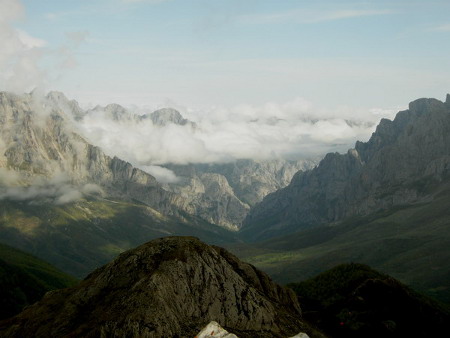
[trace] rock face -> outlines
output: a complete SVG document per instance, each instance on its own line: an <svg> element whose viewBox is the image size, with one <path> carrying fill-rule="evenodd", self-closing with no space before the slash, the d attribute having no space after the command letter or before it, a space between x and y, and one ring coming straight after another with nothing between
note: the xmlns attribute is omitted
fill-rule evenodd
<svg viewBox="0 0 450 338"><path fill-rule="evenodd" d="M240 160L231 163L215 164L167 165L165 166L174 172L178 178L178 182L164 185L165 189L181 195L188 200L195 210L195 214L199 215L210 222L234 230L238 230L251 207L258 203L268 194L288 185L294 174L300 170L302 171L312 168L317 163L312 160L289 161L280 159L268 161Z"/></svg>
<svg viewBox="0 0 450 338"><path fill-rule="evenodd" d="M433 199L433 194L438 193L440 185L449 179L450 161L450 98L444 103L435 99L420 99L410 103L408 110L399 112L393 121L383 119L367 143L357 142L355 148L342 155L337 153L327 154L317 167L310 171L297 173L287 187L267 196L261 203L251 210L244 222L242 234L248 238L257 239L268 238L323 224L335 222L354 215L366 215L376 211Z"/></svg>
<svg viewBox="0 0 450 338"><path fill-rule="evenodd" d="M197 338L228 338L238 338L237 336L231 333L230 333L221 327L217 322L213 321L212 321L195 336Z"/></svg>
<svg viewBox="0 0 450 338"><path fill-rule="evenodd" d="M2 92L0 96L0 168L4 168L3 175L9 178L13 176L19 176L18 180L21 186L30 184L38 178L43 179L51 179L57 176L63 176L66 181L80 190L87 184L95 184L109 195L126 199L138 200L166 214L176 214L178 209L186 208L186 202L174 194L163 189L153 176L116 157L112 158L104 154L101 149L90 144L73 131L72 121L62 107L67 107L71 109L76 106L73 101L69 101L60 93L50 93L46 98L38 99L29 94L21 96ZM114 107L110 107L112 112Z"/></svg>
<svg viewBox="0 0 450 338"><path fill-rule="evenodd" d="M151 120L155 126L163 127L169 124L173 124L183 126L187 125L195 129L197 124L184 118L177 110L170 108L161 108L151 113L140 116L140 120L151 119Z"/></svg>
<svg viewBox="0 0 450 338"><path fill-rule="evenodd" d="M305 329L301 319L300 306L293 292L272 282L268 276L250 265L242 262L222 248L209 246L192 237L169 237L155 240L122 254L114 261L95 271L77 286L71 288L48 293L41 301L27 308L18 316L0 323L0 337L24 337L28 336L45 337L78 336L107 337L192 337L211 321L217 321L227 330L241 337L287 337Z"/></svg>

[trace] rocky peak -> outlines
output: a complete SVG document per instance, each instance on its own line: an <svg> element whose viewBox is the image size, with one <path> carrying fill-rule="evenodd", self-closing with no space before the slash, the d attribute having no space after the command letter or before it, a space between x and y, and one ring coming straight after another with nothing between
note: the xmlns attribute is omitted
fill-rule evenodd
<svg viewBox="0 0 450 338"><path fill-rule="evenodd" d="M189 126L195 127L195 123L192 122L186 119L176 110L172 108L161 108L149 114L146 114L142 116L141 115L141 119L151 119L151 120L155 126L165 126L169 124L174 124L182 126L187 125L191 125Z"/></svg>
<svg viewBox="0 0 450 338"><path fill-rule="evenodd" d="M118 104L112 103L113 104L109 104L105 107L97 106L93 109L93 112L104 112L106 116L107 117L114 121L119 121L130 120L134 117L133 116L129 111L122 106Z"/></svg>
<svg viewBox="0 0 450 338"><path fill-rule="evenodd" d="M444 103L439 100L432 98L422 98L411 102L409 105L409 112L415 114L427 114L433 111L445 109Z"/></svg>
<svg viewBox="0 0 450 338"><path fill-rule="evenodd" d="M295 175L290 185L286 188L269 195L261 203L251 210L244 223L242 232L256 238L258 232L266 238L278 234L284 234L317 225L336 222L350 216L363 215L397 206L429 200L433 197L430 191L423 189L423 182L441 182L448 177L450 165L450 106L436 99L420 99L410 103L409 110L399 112L393 121L382 119L368 142L357 142L355 148L359 157L352 150L346 154L328 153L317 168L303 174Z"/></svg>
<svg viewBox="0 0 450 338"><path fill-rule="evenodd" d="M216 321L227 330L241 337L287 337L304 330L300 307L293 291L275 284L266 274L243 262L222 248L207 245L192 237L168 237L151 241L135 249L125 252L112 262L96 270L77 286L49 293L39 302L27 308L21 314L0 324L0 336L9 337L44 336L116 336L139 337L192 337L211 321Z"/></svg>
<svg viewBox="0 0 450 338"><path fill-rule="evenodd" d="M85 116L86 112L81 108L76 100L69 100L62 92L54 91L50 91L45 98L48 104L50 104L54 109L59 111L61 110L65 113L72 116L75 120L79 121Z"/></svg>

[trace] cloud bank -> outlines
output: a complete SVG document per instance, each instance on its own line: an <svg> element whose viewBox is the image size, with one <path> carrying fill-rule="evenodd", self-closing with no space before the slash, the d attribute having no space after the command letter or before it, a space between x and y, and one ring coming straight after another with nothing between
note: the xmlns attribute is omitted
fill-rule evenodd
<svg viewBox="0 0 450 338"><path fill-rule="evenodd" d="M42 48L45 44L45 42L30 35L23 31L14 28L13 23L24 16L24 9L20 1L16 0L0 0L0 40L2 45L0 49L0 88L19 93L30 90L38 86L42 85L44 74L37 64L43 55Z"/></svg>
<svg viewBox="0 0 450 338"><path fill-rule="evenodd" d="M41 177L35 177L32 181L25 184L25 179L17 172L0 167L0 200L26 201L31 203L38 202L36 203L49 202L57 205L61 205L77 201L87 195L102 195L103 191L100 187L94 184L87 184L79 188L71 185L68 179L65 175L61 174L49 179Z"/></svg>
<svg viewBox="0 0 450 338"><path fill-rule="evenodd" d="M377 109L361 113L347 107L343 107L332 112L318 109L310 102L302 98L298 98L285 103L268 103L262 106L240 105L233 108L214 108L207 110L198 110L186 109L182 112L185 118L195 122L195 126L169 123L164 126L153 125L151 119L143 119L129 118L133 112L122 115L128 117L124 119L113 118L114 114L99 107L88 112L82 121L78 122L78 131L92 143L101 147L109 156L117 156L150 173L164 182L173 182L177 179L173 174L160 166L170 163L178 164L231 162L237 159L246 159L265 160L281 158L294 159L315 158L331 151L344 151L353 146L356 140L367 140L381 117L392 117L395 112Z"/></svg>

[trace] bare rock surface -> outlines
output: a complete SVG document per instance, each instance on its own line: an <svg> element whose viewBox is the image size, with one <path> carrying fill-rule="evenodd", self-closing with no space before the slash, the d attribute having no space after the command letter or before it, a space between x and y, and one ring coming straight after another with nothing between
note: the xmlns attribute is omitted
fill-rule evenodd
<svg viewBox="0 0 450 338"><path fill-rule="evenodd" d="M41 301L27 308L19 315L0 323L0 337L60 337L64 336L83 337L193 337L211 321L216 321L228 331L240 337L287 337L306 330L302 321L299 303L293 292L274 283L266 274L243 262L222 248L207 245L192 237L169 237L155 240L120 255L117 259L95 271L75 287L47 293Z"/></svg>
<svg viewBox="0 0 450 338"><path fill-rule="evenodd" d="M324 224L329 224L356 215L364 216L374 212L397 206L403 206L433 200L433 195L439 193L439 186L449 181L450 165L450 100L448 96L445 103L435 99L421 99L411 102L408 110L399 112L393 121L382 119L368 142L357 142L354 149L350 149L346 154L328 153L317 167L309 171L297 173L287 187L265 197L263 201L252 209L243 223L242 232L247 238L262 239L285 234Z"/></svg>

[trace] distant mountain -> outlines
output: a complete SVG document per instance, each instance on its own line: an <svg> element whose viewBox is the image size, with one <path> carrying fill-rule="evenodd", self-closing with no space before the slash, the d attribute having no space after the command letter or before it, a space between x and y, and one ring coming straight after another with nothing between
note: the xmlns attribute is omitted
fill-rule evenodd
<svg viewBox="0 0 450 338"><path fill-rule="evenodd" d="M172 108L162 108L150 113L145 114L139 117L139 120L143 120L150 119L154 125L162 127L172 124L183 126L187 125L194 129L197 127L195 123L186 119L176 110Z"/></svg>
<svg viewBox="0 0 450 338"><path fill-rule="evenodd" d="M49 262L60 269L77 277L82 278L96 268L108 262L122 252L152 239L170 235L194 235L209 243L222 244L237 241L233 234L224 229L187 214L180 216L173 216L165 215L152 208L141 203L134 203L121 200L96 197L88 197L69 203L59 205L49 201L44 201L37 199L31 201L15 201L5 200L0 203L0 242L4 243L28 252Z"/></svg>
<svg viewBox="0 0 450 338"><path fill-rule="evenodd" d="M76 102L67 100L62 93L51 92L47 97L35 97L33 93L20 96L2 92L0 96L0 202L0 242L25 250L76 276L83 276L88 272L111 259L120 252L150 239L167 235L196 235L203 239L217 243L233 239L226 232L196 216L188 200L163 188L153 176L116 157L112 158L103 153L101 149L90 144L77 133L71 114L80 110ZM109 106L113 115L122 111L119 106Z"/></svg>
<svg viewBox="0 0 450 338"><path fill-rule="evenodd" d="M314 227L261 242L249 244L226 244L228 248L242 259L265 271L276 281L282 284L303 280L325 271L338 264L356 262L367 264L376 269L392 276L419 291L450 305L450 208L450 184L441 187L442 192L431 201L407 206L397 207L363 216L355 216L338 223Z"/></svg>
<svg viewBox="0 0 450 338"><path fill-rule="evenodd" d="M83 115L96 114L104 114L106 119L108 118L114 121L127 121L138 120L138 118L127 110L127 109L117 104L109 104L105 107L97 106L93 109L88 111Z"/></svg>
<svg viewBox="0 0 450 338"><path fill-rule="evenodd" d="M150 242L120 255L116 260L95 271L77 286L47 294L40 302L28 307L20 315L0 323L0 337L97 336L157 337L192 337L211 321L216 321L229 331L240 337L287 337L305 331L312 337L322 337L320 333L311 329L302 321L300 307L294 293L272 282L266 274L241 261L223 249L207 245L192 237L168 237Z"/></svg>
<svg viewBox="0 0 450 338"><path fill-rule="evenodd" d="M312 160L303 160L291 161L279 159L262 161L248 160L239 160L229 163L205 164L175 165L171 164L163 166L174 172L178 179L175 183L168 183L163 186L168 190L181 195L196 206L196 214L210 222L234 230L238 230L251 207L258 203L268 194L288 185L293 175L300 170L306 170L312 168L317 163Z"/></svg>
<svg viewBox="0 0 450 338"><path fill-rule="evenodd" d="M73 277L67 275L45 262L40 260L35 257L8 246L0 244L0 320L13 316L22 311L24 307L32 304L41 299L45 293L51 290L63 288L75 285L78 281Z"/></svg>
<svg viewBox="0 0 450 338"><path fill-rule="evenodd" d="M357 264L347 264L338 266L315 277L299 283L294 283L289 285L297 294L303 310L304 317L331 337L368 337L439 337L445 332L450 318L450 311L434 301L417 293L393 278L382 274L365 265Z"/></svg>
<svg viewBox="0 0 450 338"><path fill-rule="evenodd" d="M399 112L393 122L383 118L368 142L357 142L355 147L346 154L328 153L317 167L309 171L297 173L287 187L269 195L259 204L252 209L244 222L241 234L246 238L252 240L266 239L325 224L334 223L353 216L362 216L390 208L429 202L437 198L450 179L450 94L445 103L434 99L420 99L410 103L408 110Z"/></svg>
<svg viewBox="0 0 450 338"><path fill-rule="evenodd" d="M16 195L20 195L19 187L35 185L37 179L49 195L52 190L64 200L71 198L64 193L69 192L69 188L73 187L69 194L73 197L86 191L98 193L102 190L110 196L138 200L165 213L176 212L177 208L182 208L183 202L175 195L163 189L154 177L115 157L111 158L103 153L101 149L90 144L75 132L70 118L64 110L63 106L77 106L58 93L58 100L54 100L56 94L51 93L45 98L35 98L31 94L20 96L3 92L0 95L0 147L0 165L3 182L1 195L12 198ZM30 190L24 189L22 196L40 194L37 190ZM66 182L66 189L57 191Z"/></svg>

